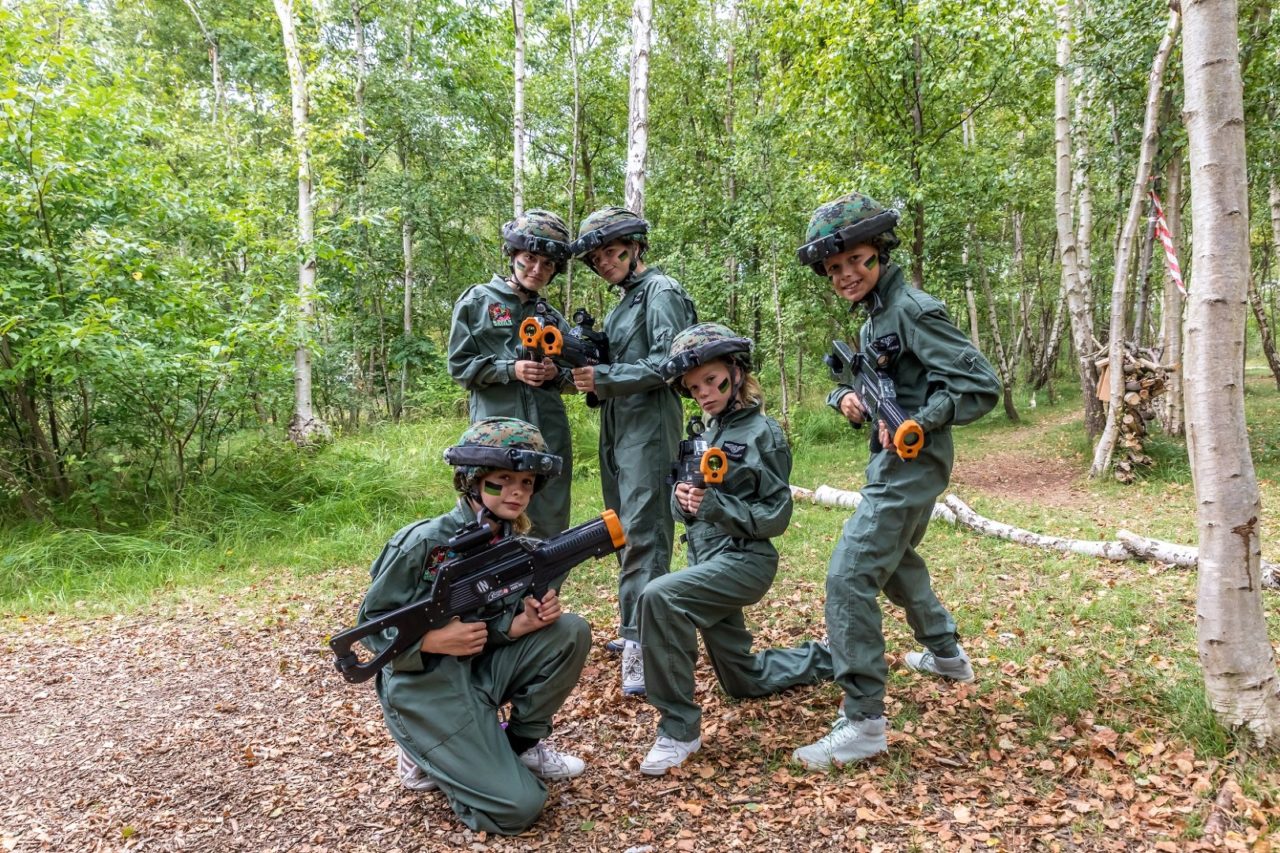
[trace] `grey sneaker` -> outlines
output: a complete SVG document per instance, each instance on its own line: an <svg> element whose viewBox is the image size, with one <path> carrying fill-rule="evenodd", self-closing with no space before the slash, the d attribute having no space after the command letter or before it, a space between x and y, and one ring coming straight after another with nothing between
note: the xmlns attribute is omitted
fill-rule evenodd
<svg viewBox="0 0 1280 853"><path fill-rule="evenodd" d="M975 674L969 659L963 649L959 649L959 654L954 657L940 657L929 651L907 653L904 657L904 663L910 670L928 673L959 682L969 683L975 681Z"/></svg>
<svg viewBox="0 0 1280 853"><path fill-rule="evenodd" d="M883 716L875 718L853 721L841 714L828 734L816 742L793 751L791 759L811 770L824 770L834 765L840 765L870 758L887 750L886 721Z"/></svg>
<svg viewBox="0 0 1280 853"><path fill-rule="evenodd" d="M428 775L404 749L397 746L397 772L402 785L411 790L421 792L430 792L438 789L438 783Z"/></svg>
<svg viewBox="0 0 1280 853"><path fill-rule="evenodd" d="M640 766L640 770L643 774L651 776L663 776L670 768L678 766L700 749L701 743L700 737L688 742L679 741L660 734Z"/></svg>
<svg viewBox="0 0 1280 853"><path fill-rule="evenodd" d="M622 689L624 696L643 696L646 692L642 651L639 644L631 641L627 641L622 653L621 671Z"/></svg>
<svg viewBox="0 0 1280 853"><path fill-rule="evenodd" d="M623 652L625 645L625 640L619 637L606 642L604 648L610 654L615 655L619 655Z"/></svg>
<svg viewBox="0 0 1280 853"><path fill-rule="evenodd" d="M585 763L577 757L558 751L544 740L519 755L519 760L537 776L544 780L564 780L573 778L582 774L585 768Z"/></svg>

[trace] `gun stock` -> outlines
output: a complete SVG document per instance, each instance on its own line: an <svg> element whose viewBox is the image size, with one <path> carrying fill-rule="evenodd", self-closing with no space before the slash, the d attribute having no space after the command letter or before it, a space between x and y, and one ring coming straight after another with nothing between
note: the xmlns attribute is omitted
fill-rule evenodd
<svg viewBox="0 0 1280 853"><path fill-rule="evenodd" d="M429 596L331 637L329 644L335 656L335 666L347 682L358 683L368 680L393 658L420 642L427 632L447 624L454 617L476 614L513 594L526 592L540 598L552 583L586 560L615 552L625 545L626 537L614 510L606 510L601 516L544 541L513 536L441 564ZM395 638L380 652L368 660L361 662L354 645L391 627L396 630Z"/></svg>

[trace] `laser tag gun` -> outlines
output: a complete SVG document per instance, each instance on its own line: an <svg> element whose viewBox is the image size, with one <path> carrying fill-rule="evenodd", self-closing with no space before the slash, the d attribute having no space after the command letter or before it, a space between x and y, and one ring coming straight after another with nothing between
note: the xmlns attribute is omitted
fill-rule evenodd
<svg viewBox="0 0 1280 853"><path fill-rule="evenodd" d="M847 342L833 341L833 351L824 358L832 377L837 383L854 388L860 400L870 408L869 417L873 424L878 420L884 421L892 438L893 448L903 460L915 459L924 445L924 431L914 419L909 418L897 403L896 390L892 380L883 368L888 362L888 355L871 344L863 351L854 351Z"/></svg>
<svg viewBox="0 0 1280 853"><path fill-rule="evenodd" d="M522 321L519 328L521 343L518 358L522 360L542 361L544 357L553 359L559 356L562 351L564 336L554 321L548 317L548 307L545 300L539 300L535 308L536 314Z"/></svg>
<svg viewBox="0 0 1280 853"><path fill-rule="evenodd" d="M558 365L572 369L609 362L609 344L605 334L594 329L595 320L585 308L578 308L573 315L574 325L562 339L560 353L551 357ZM596 393L590 392L586 396L587 407L595 408L601 405Z"/></svg>
<svg viewBox="0 0 1280 853"><path fill-rule="evenodd" d="M459 531L447 544L451 557L439 566L429 597L344 631L331 638L329 644L336 657L335 666L347 682L360 683L372 677L391 659L420 642L428 631L444 626L457 615L468 621L501 613L503 600L517 593L542 598L548 588L573 568L588 559L613 553L625 546L625 534L614 510L605 510L600 517L567 530L545 541L513 535L492 543L492 531L487 525L471 524ZM394 628L396 636L382 652L367 660L360 660L358 641Z"/></svg>
<svg viewBox="0 0 1280 853"><path fill-rule="evenodd" d="M687 426L687 438L679 443L678 457L672 465L672 470L667 483L671 485L682 482L689 483L698 489L722 483L728 471L728 459L724 451L717 447L712 446L702 437L705 427L700 417L695 415L689 419Z"/></svg>

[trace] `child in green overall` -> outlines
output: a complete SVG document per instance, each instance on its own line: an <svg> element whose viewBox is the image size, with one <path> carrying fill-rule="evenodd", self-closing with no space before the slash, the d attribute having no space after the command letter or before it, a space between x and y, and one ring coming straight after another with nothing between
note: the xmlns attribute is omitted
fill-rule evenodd
<svg viewBox="0 0 1280 853"><path fill-rule="evenodd" d="M575 393L567 370L560 369L549 359L520 358L521 325L532 316L566 331L568 323L540 294L567 265L570 249L568 228L560 217L546 210L532 209L502 227L503 253L510 258L509 277L494 275L489 282L472 286L462 293L454 307L448 347L448 369L451 377L468 392L469 419L473 422L489 417L515 417L538 427L551 452L563 460L563 475L552 480L532 501L528 510L534 536L548 539L569 527L572 471L572 442L563 393Z"/></svg>
<svg viewBox="0 0 1280 853"><path fill-rule="evenodd" d="M641 591L654 579L669 573L675 530L667 505L666 473L681 438L681 402L659 374L675 334L697 322L693 302L678 282L655 267L646 266L644 256L648 246L648 223L623 207L606 207L589 214L582 223L572 252L605 282L620 289L622 296L603 321L610 348L610 363L573 369L573 381L579 392L596 394L601 401L599 442L601 485L605 506L616 511L627 534L627 544L619 554L620 646L612 640L605 648L621 652L621 685L624 696L642 696L646 689L637 607Z"/></svg>
<svg viewBox="0 0 1280 853"><path fill-rule="evenodd" d="M541 598L512 596L504 602L501 615L489 621L454 621L426 633L420 644L392 659L377 676L376 687L388 728L399 747L398 767L402 784L416 791L441 790L460 819L473 830L507 834L522 833L539 816L548 794L542 779L568 779L583 773L584 762L547 744L554 716L576 684L589 650L591 634L585 619L563 611L554 588ZM430 593L437 567L448 558L447 541L470 522L488 525L496 538L529 529L525 510L533 494L560 471L560 459L549 453L539 431L528 423L512 418L489 418L473 424L444 456L455 468L454 483L460 497L456 507L446 515L408 525L391 539L371 568L372 582L359 613L360 624L422 599ZM395 639L389 631L366 640L375 653ZM498 718L498 709L509 702L512 712L504 730ZM514 467L492 467L495 449Z"/></svg>
<svg viewBox="0 0 1280 853"><path fill-rule="evenodd" d="M893 380L901 409L923 429L923 447L915 458L899 458L882 419L871 430L871 452L859 506L845 525L827 569L825 615L836 681L844 692L842 710L828 735L793 752L794 760L813 770L868 758L887 750L884 704L887 673L879 593L902 608L916 639L926 650L905 655L906 667L963 683L975 679L969 659L958 643L954 619L933 593L925 561L916 550L925 534L935 500L947 486L953 462L952 424L970 424L994 407L1000 386L992 367L950 319L941 301L909 285L888 254L899 242L893 230L899 215L866 196L854 192L816 209L798 259L828 280L837 295L866 312L859 348L874 348L884 359L880 366ZM827 402L856 426L867 420L870 405L849 386L838 386Z"/></svg>
<svg viewBox="0 0 1280 853"><path fill-rule="evenodd" d="M640 594L639 611L648 701L660 711L657 740L639 767L643 774L661 776L700 749L701 710L695 699L694 669L697 657L699 632L722 689L733 698L759 697L832 678L830 655L824 647L812 641L798 648L752 652L753 635L745 626L743 609L761 600L771 587L778 568L778 553L770 540L787 529L793 504L788 480L793 459L780 425L764 414L760 384L751 374L751 340L735 336L726 326L711 323L695 325L676 336L661 373L682 394L693 398L709 421L703 434L708 448L718 448L720 483L678 481L671 493L671 512L687 526L688 568L653 579Z"/></svg>

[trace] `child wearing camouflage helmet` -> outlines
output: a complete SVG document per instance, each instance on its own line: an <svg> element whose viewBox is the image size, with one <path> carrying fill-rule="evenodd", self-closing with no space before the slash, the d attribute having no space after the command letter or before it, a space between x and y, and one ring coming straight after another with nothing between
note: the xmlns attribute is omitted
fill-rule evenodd
<svg viewBox="0 0 1280 853"><path fill-rule="evenodd" d="M623 207L606 207L585 217L572 252L608 284L621 288L621 299L605 318L604 330L609 342L611 363L574 369L572 379L580 392L596 394L601 399L599 444L604 504L617 512L629 541L620 553L619 598L623 694L633 696L644 695L645 685L637 606L641 592L652 580L669 572L675 528L667 506L666 473L680 441L681 409L678 397L668 388L659 371L676 334L697 321L693 302L677 281L644 263L649 223Z"/></svg>
<svg viewBox="0 0 1280 853"><path fill-rule="evenodd" d="M590 628L583 618L563 611L553 588L540 599L516 594L501 602L501 614L486 622L454 621L426 633L419 644L391 660L376 677L376 688L388 729L398 745L398 771L403 785L417 791L441 790L460 819L473 830L512 835L526 830L540 814L548 795L543 780L572 778L584 772L582 760L552 748L545 740L552 730L552 719L578 681L590 647ZM371 584L358 614L361 624L429 596L438 566L449 558L448 541L471 523L488 527L495 539L529 528L525 510L531 498L560 473L561 465L534 425L512 418L487 418L468 427L457 445L445 450L445 460L454 466L454 485L459 494L457 505L448 514L410 524L393 536L371 567ZM365 641L376 654L396 637L375 635ZM499 705L510 703L511 714L504 730L498 718ZM495 450L513 467L492 468Z"/></svg>
<svg viewBox="0 0 1280 853"><path fill-rule="evenodd" d="M448 369L451 377L469 392L469 415L472 422L488 417L516 417L538 426L552 453L563 459L564 475L552 481L529 506L533 535L546 539L569 527L572 469L572 441L562 393L575 393L568 371L559 369L549 357L538 361L519 358L521 324L529 317L538 316L544 323L567 329L564 319L540 293L567 264L570 247L568 228L560 217L548 211L535 209L527 211L502 227L503 253L510 258L509 277L494 276L489 282L472 286L461 294L454 306L448 350Z"/></svg>
<svg viewBox="0 0 1280 853"><path fill-rule="evenodd" d="M770 540L786 531L793 510L789 481L792 457L780 425L763 413L762 389L751 372L752 340L738 337L724 325L709 323L692 326L676 336L661 374L682 395L693 398L708 420L702 439L723 453L722 481L713 485L677 482L671 492L671 513L687 527L688 568L656 578L641 592L639 607L648 701L660 711L657 739L640 766L641 773L659 777L701 748L701 711L695 697L694 671L700 635L721 687L733 698L761 697L792 687L832 679L831 656L824 646L812 641L799 648L752 652L753 636L745 625L744 608L760 601L771 587L778 568L778 553Z"/></svg>
<svg viewBox="0 0 1280 853"><path fill-rule="evenodd" d="M969 659L957 642L955 620L933 593L926 564L917 550L925 533L935 500L947 486L953 462L952 425L970 423L994 407L1000 385L989 363L950 320L943 302L905 283L901 268L890 262L890 252L899 242L893 230L899 215L863 194L851 193L817 208L810 221L805 243L798 251L798 260L829 281L835 293L865 313L859 348L873 347L885 357L880 366L894 380L899 406L924 429L923 447L914 459L895 454L886 426L850 386L838 386L827 401L856 427L873 418L870 455L860 505L845 525L827 569L825 614L836 681L845 693L841 712L827 736L794 751L793 759L813 770L864 759L887 750L886 723L883 715L887 670L879 593L903 608L915 637L926 649L904 657L907 668L959 682L975 678Z"/></svg>

